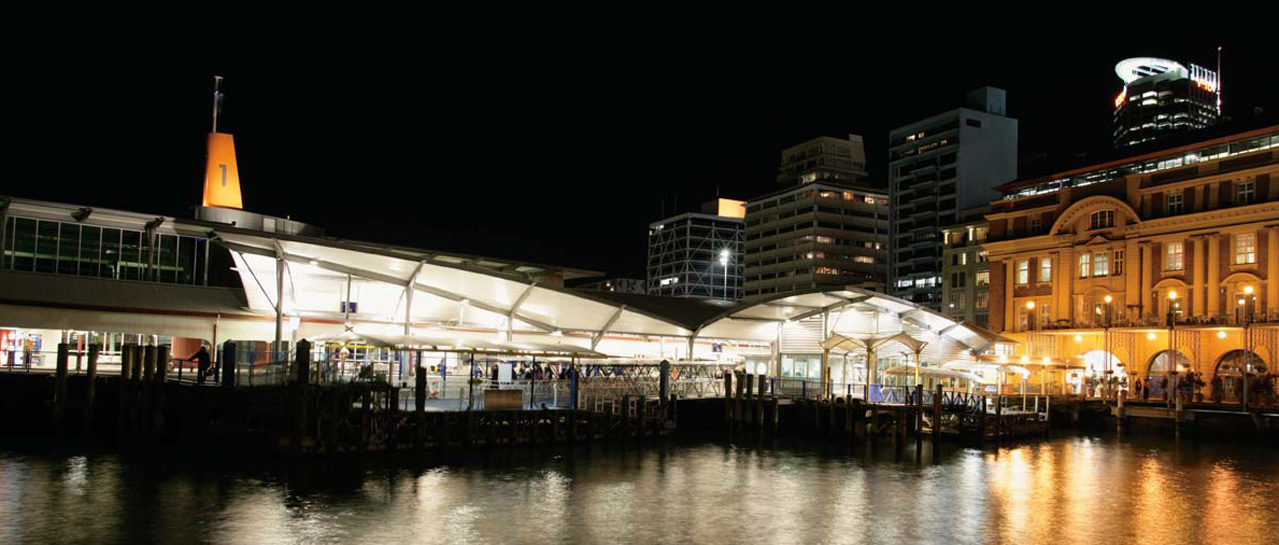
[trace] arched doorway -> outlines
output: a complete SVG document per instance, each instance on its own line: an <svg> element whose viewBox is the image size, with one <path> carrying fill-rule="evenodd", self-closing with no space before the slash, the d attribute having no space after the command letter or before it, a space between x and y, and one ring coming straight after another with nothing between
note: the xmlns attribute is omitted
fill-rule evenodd
<svg viewBox="0 0 1279 545"><path fill-rule="evenodd" d="M1100 395L1107 380L1113 377L1115 379L1108 392L1112 393L1118 390L1121 384L1125 382L1127 375L1125 368L1117 357L1103 350L1092 350L1080 356L1083 361L1085 369L1085 377L1084 384L1087 395L1094 396Z"/></svg>
<svg viewBox="0 0 1279 545"><path fill-rule="evenodd" d="M1164 350L1157 353L1149 362L1147 374L1147 384L1143 396L1159 399L1166 399L1168 390L1171 386L1170 372L1191 368L1190 360L1184 355L1179 352L1173 351L1171 357L1168 350Z"/></svg>
<svg viewBox="0 0 1279 545"><path fill-rule="evenodd" d="M1267 372L1267 367L1262 359L1250 350L1236 349L1226 353L1217 362L1212 381L1212 391L1213 401L1219 403L1242 403L1244 373L1262 374Z"/></svg>

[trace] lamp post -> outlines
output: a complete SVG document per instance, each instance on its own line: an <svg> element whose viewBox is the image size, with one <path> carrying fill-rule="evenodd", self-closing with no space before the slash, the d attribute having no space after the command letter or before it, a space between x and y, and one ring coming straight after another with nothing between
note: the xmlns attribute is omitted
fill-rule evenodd
<svg viewBox="0 0 1279 545"><path fill-rule="evenodd" d="M1176 380L1177 378L1176 359L1174 356L1174 333L1176 317L1174 310L1174 306L1178 295L1175 290L1170 290L1167 295L1168 303L1167 315L1168 331L1167 373L1174 378L1169 382L1169 386L1166 390L1167 405L1171 408L1174 393L1177 388Z"/></svg>
<svg viewBox="0 0 1279 545"><path fill-rule="evenodd" d="M720 250L719 261L724 269L724 299L728 301L728 274L729 276L728 268L730 256L729 249L726 247Z"/></svg>
<svg viewBox="0 0 1279 545"><path fill-rule="evenodd" d="M1242 407L1246 410L1249 401L1250 389L1249 371L1252 366L1254 356L1252 351L1251 340L1251 330L1250 326L1252 319L1255 299L1254 288L1250 285L1244 287L1245 298L1241 302L1245 308L1244 316L1243 329L1246 353L1245 356L1245 362L1241 370L1241 374L1243 381L1243 388Z"/></svg>
<svg viewBox="0 0 1279 545"><path fill-rule="evenodd" d="M1032 332L1035 328L1035 321L1034 310L1036 305L1035 301L1031 300L1026 302L1025 307L1027 310L1027 330Z"/></svg>
<svg viewBox="0 0 1279 545"><path fill-rule="evenodd" d="M1113 301L1113 297L1109 294L1104 296L1105 310L1105 314L1103 324L1103 337L1105 365L1103 367L1106 380L1106 384L1103 390L1103 396L1108 398L1110 387L1110 380L1113 375L1113 371L1111 368L1111 360L1112 358L1110 348L1109 329L1111 322L1111 305Z"/></svg>

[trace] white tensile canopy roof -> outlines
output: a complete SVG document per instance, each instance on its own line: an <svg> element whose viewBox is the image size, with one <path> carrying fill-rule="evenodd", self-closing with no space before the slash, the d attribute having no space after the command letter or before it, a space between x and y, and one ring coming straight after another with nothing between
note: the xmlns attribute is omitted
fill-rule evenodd
<svg viewBox="0 0 1279 545"><path fill-rule="evenodd" d="M827 313L858 310L888 317L893 323L892 331L883 331L878 322L855 319L843 320L839 332L845 339L905 332L905 326L952 339L973 351L983 350L996 342L1013 342L984 329L956 321L903 300L883 294L852 287L783 294L740 303L699 324L654 310L642 310L585 292L540 284L519 275L438 258L430 253L337 240L250 231L231 227L213 227L211 236L231 251L244 283L249 309L275 313L277 259L283 259L285 269L283 308L285 315L340 320L339 302L350 295L349 278L359 278L364 283L359 292L360 318L403 324L411 286L411 317L414 324L464 323L490 329L508 329L526 332L587 332L595 335L620 334L770 342L778 338L779 326Z"/></svg>
<svg viewBox="0 0 1279 545"><path fill-rule="evenodd" d="M430 253L412 254L408 252L335 241L222 228L213 229L220 243L230 249L241 271L250 308L273 311L275 294L275 266L277 257L282 257L286 264L284 308L289 313L341 316L336 304L308 304L308 298L318 285L339 285L347 275L383 285L362 290L363 299L372 301L379 290L387 308L379 317L402 322L405 287L413 286L412 314L414 322L444 322L456 319L459 304L474 309L466 321L496 327L510 319L515 330L610 332L644 335L686 336L692 333L682 323L575 292L488 269L434 259ZM369 315L365 308L375 306L361 301L361 315Z"/></svg>
<svg viewBox="0 0 1279 545"><path fill-rule="evenodd" d="M995 342L1015 342L976 326L956 321L930 310L888 295L852 287L847 287L837 290L817 290L809 292L781 294L773 298L743 302L703 325L697 332L700 337L747 338L761 340L770 340L776 337L777 323L799 321L828 312L840 311L849 308L887 314L895 317L904 325L912 325L955 340L975 351L983 350ZM851 324L845 319L846 328L830 337L835 346L826 346L831 349L856 350L859 345L897 340L908 347L922 341L900 331L882 331L871 324ZM851 332L848 327L865 330Z"/></svg>

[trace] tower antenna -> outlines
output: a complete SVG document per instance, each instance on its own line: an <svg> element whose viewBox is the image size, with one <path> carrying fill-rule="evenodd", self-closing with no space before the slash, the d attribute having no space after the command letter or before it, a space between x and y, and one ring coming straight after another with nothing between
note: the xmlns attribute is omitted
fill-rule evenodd
<svg viewBox="0 0 1279 545"><path fill-rule="evenodd" d="M220 90L220 85L223 78L222 76L214 75L214 83L212 121L212 132L217 132L218 128L218 118L221 108L221 104L223 96Z"/></svg>
<svg viewBox="0 0 1279 545"><path fill-rule="evenodd" d="M1221 97L1222 91L1221 92L1222 84L1222 72L1221 57L1223 48L1220 44L1217 49L1217 68L1216 103L1219 121L1222 116L1222 101Z"/></svg>

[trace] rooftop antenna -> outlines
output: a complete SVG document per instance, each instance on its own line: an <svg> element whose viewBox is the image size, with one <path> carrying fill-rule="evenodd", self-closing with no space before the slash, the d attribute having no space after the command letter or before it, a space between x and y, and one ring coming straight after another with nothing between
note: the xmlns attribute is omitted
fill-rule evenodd
<svg viewBox="0 0 1279 545"><path fill-rule="evenodd" d="M220 91L220 85L223 78L222 76L214 75L214 83L212 121L212 132L218 132L218 118L221 108L222 99L224 95Z"/></svg>
<svg viewBox="0 0 1279 545"><path fill-rule="evenodd" d="M1217 77L1218 79L1216 87L1217 110L1219 118L1222 116L1222 102L1221 97L1222 77L1221 56L1223 47L1220 44L1217 49Z"/></svg>

